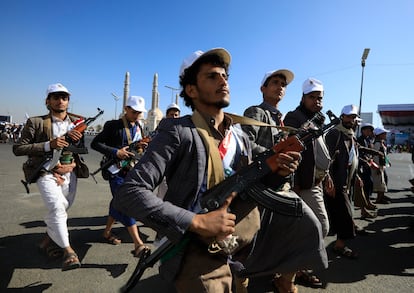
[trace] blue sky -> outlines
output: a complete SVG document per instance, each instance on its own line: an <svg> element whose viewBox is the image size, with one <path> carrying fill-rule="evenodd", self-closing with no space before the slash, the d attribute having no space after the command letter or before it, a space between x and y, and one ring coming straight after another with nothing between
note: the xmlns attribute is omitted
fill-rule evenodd
<svg viewBox="0 0 414 293"><path fill-rule="evenodd" d="M50 83L61 82L72 92L71 107L73 112L87 116L95 116L97 106L105 110L105 115L97 124L115 117L115 104L119 115L123 101L115 102L111 92L122 97L125 73L130 71L130 94L143 96L150 108L154 73L158 74L160 108L163 112L174 96L166 86L178 88L178 73L182 60L195 50L207 50L214 47L224 47L232 54L230 73L231 104L227 111L240 114L249 106L261 103L260 82L266 71L282 68L292 69L296 77L288 87L286 96L280 104L281 111L285 113L298 105L301 97L301 85L306 78L313 77L321 80L325 87L324 109L339 114L345 104L359 104L362 71L361 58L364 48L371 48L364 72L362 112L374 112L373 124L380 125L377 104L413 104L414 53L414 2L410 0L385 1L381 0L318 0L260 1L220 0L201 1L115 0L100 1L76 0L1 0L0 5L0 115L12 115L15 122L25 121L25 112L32 116L46 113L44 102L46 88ZM190 112L182 103L180 97L180 104L185 114Z"/></svg>

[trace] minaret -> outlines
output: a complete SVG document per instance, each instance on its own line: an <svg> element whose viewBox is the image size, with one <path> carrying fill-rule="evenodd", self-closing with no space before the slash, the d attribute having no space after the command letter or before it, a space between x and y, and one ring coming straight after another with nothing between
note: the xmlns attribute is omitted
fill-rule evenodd
<svg viewBox="0 0 414 293"><path fill-rule="evenodd" d="M144 128L146 133L149 133L155 130L163 117L163 113L162 112L159 108L159 103L158 82L158 76L156 72L154 75L153 84L151 109L148 112L146 123Z"/></svg>
<svg viewBox="0 0 414 293"><path fill-rule="evenodd" d="M124 87L123 105L122 111L123 113L126 103L127 99L129 95L129 91L130 79L129 72L126 72L125 76Z"/></svg>
<svg viewBox="0 0 414 293"><path fill-rule="evenodd" d="M159 107L159 101L158 84L158 76L156 72L154 75L153 83L152 96L152 108L150 109L155 109Z"/></svg>

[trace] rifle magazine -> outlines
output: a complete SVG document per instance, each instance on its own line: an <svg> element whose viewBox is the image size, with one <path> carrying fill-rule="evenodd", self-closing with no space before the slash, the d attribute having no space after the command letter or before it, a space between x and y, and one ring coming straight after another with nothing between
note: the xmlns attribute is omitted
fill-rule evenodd
<svg viewBox="0 0 414 293"><path fill-rule="evenodd" d="M251 186L246 190L246 194L249 196L261 206L267 209L283 215L299 217L303 216L302 202L300 198L292 191L286 190L276 190L265 185L261 183L258 183Z"/></svg>

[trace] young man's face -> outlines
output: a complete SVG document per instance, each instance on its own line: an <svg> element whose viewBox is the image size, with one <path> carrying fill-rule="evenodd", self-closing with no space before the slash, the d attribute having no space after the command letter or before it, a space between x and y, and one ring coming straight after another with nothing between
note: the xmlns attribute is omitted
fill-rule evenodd
<svg viewBox="0 0 414 293"><path fill-rule="evenodd" d="M177 109L172 108L171 110L170 108L166 114L166 118L179 118L180 116L180 111Z"/></svg>
<svg viewBox="0 0 414 293"><path fill-rule="evenodd" d="M125 109L125 117L128 122L130 122L134 123L140 118L141 112L135 110L128 106L126 106Z"/></svg>
<svg viewBox="0 0 414 293"><path fill-rule="evenodd" d="M311 112L314 113L318 112L322 109L323 105L323 92L319 91L314 91L307 94L304 94L302 98L302 102L305 108Z"/></svg>
<svg viewBox="0 0 414 293"><path fill-rule="evenodd" d="M228 82L228 77L225 69L216 65L206 64L202 64L197 75L197 85L186 85L186 93L193 99L195 107L199 110L207 107L212 107L218 109L220 109L228 106L230 102L230 92Z"/></svg>
<svg viewBox="0 0 414 293"><path fill-rule="evenodd" d="M370 127L366 127L362 129L361 128L362 135L365 137L372 137L374 136L373 131Z"/></svg>
<svg viewBox="0 0 414 293"><path fill-rule="evenodd" d="M342 117L342 124L345 128L350 129L355 127L357 123L357 115L354 114L350 115L344 115L344 114L340 117Z"/></svg>
<svg viewBox="0 0 414 293"><path fill-rule="evenodd" d="M268 79L266 87L264 84L261 88L261 89L263 96L264 101L274 106L275 106L281 101L285 94L287 85L285 79L279 76L272 76Z"/></svg>
<svg viewBox="0 0 414 293"><path fill-rule="evenodd" d="M69 103L69 94L62 92L58 92L54 93L51 93L46 100L46 103L48 107L52 112L61 113L67 111L67 110Z"/></svg>

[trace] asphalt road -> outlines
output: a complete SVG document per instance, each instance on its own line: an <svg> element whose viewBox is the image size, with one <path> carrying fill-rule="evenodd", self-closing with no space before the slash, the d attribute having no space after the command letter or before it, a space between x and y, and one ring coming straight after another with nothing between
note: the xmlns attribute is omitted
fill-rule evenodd
<svg viewBox="0 0 414 293"><path fill-rule="evenodd" d="M61 261L48 261L37 251L37 245L45 233L45 226L43 222L44 207L36 186L30 185L30 194L26 194L25 190L20 181L23 177L21 166L26 158L13 156L11 144L0 144L0 292L118 292L128 279L135 267L137 260L130 255L133 245L122 225L116 224L114 231L123 238L122 245L114 246L104 243L101 236L105 225L108 204L111 197L107 182L97 175L97 185L91 178L79 180L77 199L69 212L69 225L71 241L81 260L82 268L73 271L61 272ZM350 260L337 257L331 253L332 244L335 238L330 236L325 241L330 260L328 269L317 273L326 284L324 289L313 289L299 286L299 292L414 292L414 232L410 225L414 219L414 199L408 180L414 177L414 168L409 154L391 154L392 167L388 169L390 191L386 194L392 198L391 204L379 206L378 217L371 221L360 220L360 210L355 211L355 221L371 233L367 236L359 236L348 244L360 254L359 260ZM145 272L141 282L136 286L134 292L159 292L174 293L171 285L160 279L155 266ZM252 280L248 292L272 292L267 279ZM89 154L84 156L91 171L97 170L101 156L91 149ZM151 248L154 240L154 233L150 228L140 225L141 237Z"/></svg>

